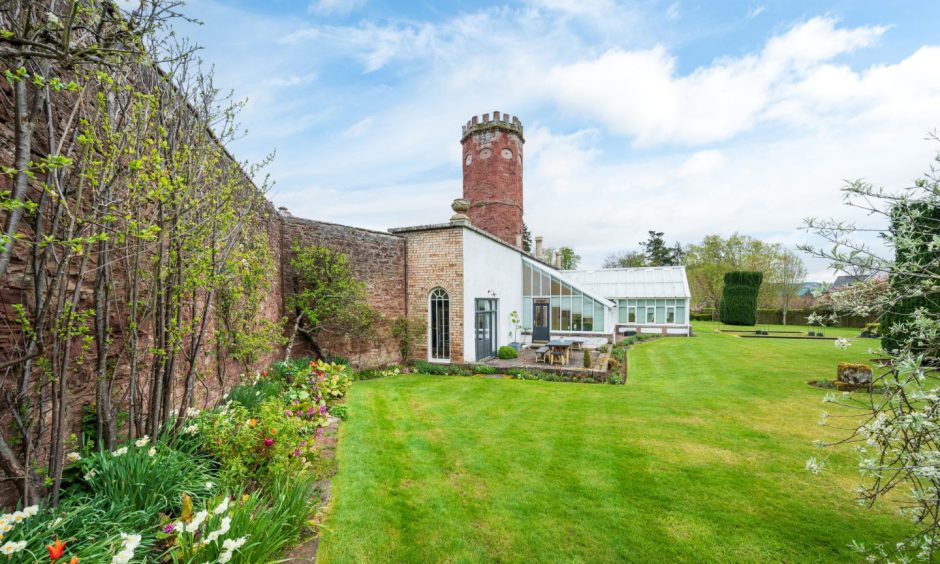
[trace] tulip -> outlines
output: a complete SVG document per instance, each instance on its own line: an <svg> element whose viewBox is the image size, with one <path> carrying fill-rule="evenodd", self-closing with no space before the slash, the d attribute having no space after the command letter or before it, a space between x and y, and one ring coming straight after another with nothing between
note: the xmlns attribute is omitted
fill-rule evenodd
<svg viewBox="0 0 940 564"><path fill-rule="evenodd" d="M64 553L65 547L67 543L62 541L57 537L53 544L47 545L47 549L49 554L50 559L53 561L57 560L62 557Z"/></svg>

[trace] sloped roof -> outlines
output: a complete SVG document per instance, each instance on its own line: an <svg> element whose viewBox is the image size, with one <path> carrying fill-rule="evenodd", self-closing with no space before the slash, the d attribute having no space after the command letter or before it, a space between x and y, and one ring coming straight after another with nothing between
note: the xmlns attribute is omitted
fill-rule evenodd
<svg viewBox="0 0 940 564"><path fill-rule="evenodd" d="M690 298L691 296L684 266L666 266L662 267L646 267L567 271L563 271L564 275L579 285L590 289L594 292L608 298Z"/></svg>
<svg viewBox="0 0 940 564"><path fill-rule="evenodd" d="M552 266L542 262L534 260L529 257L524 255L522 260L534 268L540 269L551 274L562 282L590 297L608 308L613 308L616 304L608 299L603 295L590 286L570 277L570 273L577 271L562 271Z"/></svg>

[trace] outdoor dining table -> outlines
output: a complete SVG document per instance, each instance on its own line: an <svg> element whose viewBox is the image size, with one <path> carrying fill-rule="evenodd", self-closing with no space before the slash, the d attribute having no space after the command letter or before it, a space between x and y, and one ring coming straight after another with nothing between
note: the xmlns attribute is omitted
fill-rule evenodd
<svg viewBox="0 0 940 564"><path fill-rule="evenodd" d="M552 340L545 344L551 348L552 352L551 356L553 360L556 352L560 353L564 360L563 364L567 365L570 359L569 354L572 342L568 340Z"/></svg>

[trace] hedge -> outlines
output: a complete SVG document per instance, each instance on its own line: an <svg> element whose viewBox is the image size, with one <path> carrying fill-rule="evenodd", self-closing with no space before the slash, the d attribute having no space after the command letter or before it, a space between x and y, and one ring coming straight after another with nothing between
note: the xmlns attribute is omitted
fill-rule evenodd
<svg viewBox="0 0 940 564"><path fill-rule="evenodd" d="M758 293L764 275L760 272L752 272L742 271L740 272L730 272L725 274L723 293L719 311L720 322L730 325L745 325L752 326L756 324L756 317Z"/></svg>
<svg viewBox="0 0 940 564"><path fill-rule="evenodd" d="M892 212L892 221L891 230L895 235L900 215L915 216L916 230L921 236L916 246L904 246L896 245L895 264L915 262L921 265L927 264L936 259L935 252L930 250L926 242L931 236L940 237L940 206L932 206L924 202L896 206ZM903 347L906 340L900 334L903 330L896 327L907 321L909 317L917 308L923 308L931 312L940 312L940 292L931 292L920 296L905 298L894 303L890 309L885 312L881 320L882 346L886 351L896 350ZM920 282L892 273L889 278L891 288L904 292ZM912 350L916 355L924 350Z"/></svg>

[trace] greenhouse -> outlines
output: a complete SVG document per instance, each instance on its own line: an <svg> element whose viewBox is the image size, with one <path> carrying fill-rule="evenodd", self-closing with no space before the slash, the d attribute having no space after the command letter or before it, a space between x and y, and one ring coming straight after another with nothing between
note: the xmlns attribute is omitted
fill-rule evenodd
<svg viewBox="0 0 940 564"><path fill-rule="evenodd" d="M612 315L614 303L581 287L554 269L550 269L524 257L522 278L523 310L523 328L527 331L538 332L539 328L550 329L551 332L572 333L610 333L608 316ZM538 335L534 335L534 340L539 340Z"/></svg>
<svg viewBox="0 0 940 564"><path fill-rule="evenodd" d="M564 275L575 284L616 304L615 320L611 329L619 332L632 331L673 335L688 335L690 330L689 319L689 309L690 293L685 270L682 266L605 269L589 271L563 271Z"/></svg>

